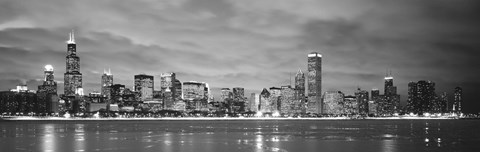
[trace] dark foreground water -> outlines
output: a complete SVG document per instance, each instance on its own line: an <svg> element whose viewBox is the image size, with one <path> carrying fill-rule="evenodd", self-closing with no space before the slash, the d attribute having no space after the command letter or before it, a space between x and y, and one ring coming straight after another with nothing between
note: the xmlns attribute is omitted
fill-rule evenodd
<svg viewBox="0 0 480 152"><path fill-rule="evenodd" d="M166 152L186 151L226 152L231 151L291 151L295 152L306 151L371 151L394 152L421 151L480 151L480 120L345 120L331 121L320 121L75 121L0 121L0 151L4 152L15 151L51 151L55 152L80 151L158 151Z"/></svg>

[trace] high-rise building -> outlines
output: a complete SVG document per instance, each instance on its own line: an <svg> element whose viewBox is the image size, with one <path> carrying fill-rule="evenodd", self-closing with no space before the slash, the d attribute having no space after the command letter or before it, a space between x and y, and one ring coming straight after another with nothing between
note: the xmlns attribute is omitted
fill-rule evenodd
<svg viewBox="0 0 480 152"><path fill-rule="evenodd" d="M258 107L259 95L255 93L251 93L251 95L249 99L249 109L247 110L254 111L258 111Z"/></svg>
<svg viewBox="0 0 480 152"><path fill-rule="evenodd" d="M462 111L463 94L462 88L460 87L455 87L454 92L454 102L452 108L453 112L461 113Z"/></svg>
<svg viewBox="0 0 480 152"><path fill-rule="evenodd" d="M280 108L280 113L285 114L292 114L296 113L295 109L294 109L296 98L295 96L296 92L294 88L293 88L289 85L285 86L282 86L281 88L281 92L280 99L278 103Z"/></svg>
<svg viewBox="0 0 480 152"><path fill-rule="evenodd" d="M260 105L259 103L259 111L264 112L272 112L271 108L270 97L271 94L270 93L265 87L260 94L259 101Z"/></svg>
<svg viewBox="0 0 480 152"><path fill-rule="evenodd" d="M182 84L180 80L176 79L175 80L173 86L174 84L174 91L175 89L174 96L174 101L178 101L182 100L183 95L182 90L183 92L182 88Z"/></svg>
<svg viewBox="0 0 480 152"><path fill-rule="evenodd" d="M359 113L358 104L356 97L357 96L350 95L346 95L345 94L343 103L344 105L344 110L343 114L357 114Z"/></svg>
<svg viewBox="0 0 480 152"><path fill-rule="evenodd" d="M417 108L420 107L419 103L416 102L417 92L417 83L415 82L409 82L408 85L408 95L407 99L406 112L417 113L419 112Z"/></svg>
<svg viewBox="0 0 480 152"><path fill-rule="evenodd" d="M270 95L270 108L271 112L279 112L281 107L280 108L281 103L280 99L281 95L281 88L276 87L272 87L269 89Z"/></svg>
<svg viewBox="0 0 480 152"><path fill-rule="evenodd" d="M221 97L221 102L225 102L227 99L231 99L233 98L233 94L231 93L229 88L222 88L221 90L221 94L220 99Z"/></svg>
<svg viewBox="0 0 480 152"><path fill-rule="evenodd" d="M435 83L431 81L429 81L421 80L416 83L416 91L415 96L413 102L414 102L413 107L414 111L412 112L421 114L424 113L432 112L433 104L435 100Z"/></svg>
<svg viewBox="0 0 480 152"><path fill-rule="evenodd" d="M234 89L233 87L233 97L235 101L244 101L244 91L245 93L244 88L239 87L235 87Z"/></svg>
<svg viewBox="0 0 480 152"><path fill-rule="evenodd" d="M379 89L375 88L374 87L371 91L371 100L374 101L378 99L380 95L380 93Z"/></svg>
<svg viewBox="0 0 480 152"><path fill-rule="evenodd" d="M111 86L113 85L113 75L111 73L110 68L108 71L104 70L104 72L101 78L101 94L104 98L105 96L107 100L111 100L112 95L111 94L112 90Z"/></svg>
<svg viewBox="0 0 480 152"><path fill-rule="evenodd" d="M174 101L178 100L178 96L177 98L178 93L175 93L179 90L174 87L179 87L175 85L176 80L176 76L175 73L163 73L159 76L161 77L161 81L160 85L161 89L161 95L163 98L164 108L167 109L173 109L174 103Z"/></svg>
<svg viewBox="0 0 480 152"><path fill-rule="evenodd" d="M299 69L295 76L295 86L294 90L295 88L296 99L304 99L305 95L305 76L303 72Z"/></svg>
<svg viewBox="0 0 480 152"><path fill-rule="evenodd" d="M80 59L76 54L76 45L73 30L69 35L71 36L67 42L67 46L66 67L66 72L64 75L64 95L67 96L83 95L82 82L82 75L80 72Z"/></svg>
<svg viewBox="0 0 480 152"><path fill-rule="evenodd" d="M344 95L342 92L338 91L328 91L323 95L324 107L324 113L328 114L339 115L344 113Z"/></svg>
<svg viewBox="0 0 480 152"><path fill-rule="evenodd" d="M394 80L393 76L390 75L392 74L387 74L385 78L384 77L385 82L384 91L385 89L384 95L385 99L385 103L379 105L382 106L386 106L380 108L386 110L381 112L388 114L392 114L400 112L400 96L401 95L397 94L397 87L393 85L393 80Z"/></svg>
<svg viewBox="0 0 480 152"><path fill-rule="evenodd" d="M440 97L441 108L441 112L443 113L447 113L449 109L448 108L448 102L449 104L447 92L443 92Z"/></svg>
<svg viewBox="0 0 480 152"><path fill-rule="evenodd" d="M143 74L139 74L134 76L134 90L139 93L139 100L143 101L147 100L151 100L153 98L154 84L154 77L150 75Z"/></svg>
<svg viewBox="0 0 480 152"><path fill-rule="evenodd" d="M53 105L52 101L48 99L53 96L57 96L57 84L54 80L54 75L53 66L49 65L45 65L44 75L44 79L43 84L38 86L37 97L37 102L38 102L36 111L40 113L44 113L53 111L52 105Z"/></svg>
<svg viewBox="0 0 480 152"><path fill-rule="evenodd" d="M209 96L210 96L208 83L203 82L189 81L187 82L183 82L183 99L184 99L186 103L187 109L192 110L200 110L208 107L208 103L207 101Z"/></svg>
<svg viewBox="0 0 480 152"><path fill-rule="evenodd" d="M368 109L369 96L368 91L364 90L361 90L359 87L355 93L356 99L357 99L359 114L368 115L369 111L368 113L369 107Z"/></svg>
<svg viewBox="0 0 480 152"><path fill-rule="evenodd" d="M124 101L125 87L125 85L119 84L115 84L111 86L111 97L113 101L113 103L117 103L121 102L120 103Z"/></svg>
<svg viewBox="0 0 480 152"><path fill-rule="evenodd" d="M313 52L308 54L308 98L307 109L307 113L322 113L323 105L322 100L321 102L322 90L322 55L316 52Z"/></svg>

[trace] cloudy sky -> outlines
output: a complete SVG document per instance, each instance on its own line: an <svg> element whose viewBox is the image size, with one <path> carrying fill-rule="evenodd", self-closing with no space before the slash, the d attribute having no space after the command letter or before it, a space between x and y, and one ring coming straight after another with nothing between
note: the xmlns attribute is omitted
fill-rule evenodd
<svg viewBox="0 0 480 152"><path fill-rule="evenodd" d="M157 81L161 72L176 72L179 80L184 81L194 80L208 82L212 88L233 87L243 87L254 92L266 87L286 85L298 69L306 70L308 52L317 51L323 55L323 91L338 90L351 94L359 85L362 89L383 88L383 78L387 69L392 70L394 82L402 96L402 103L406 100L407 83L411 81L430 80L435 82L437 93L446 92L451 95L455 86L464 87L467 111L478 111L480 107L475 95L480 93L480 59L480 3L476 0L396 0L232 0L102 0L41 0L0 0L0 90L6 90L20 83L26 83L34 90L42 79L44 65L51 64L55 67L55 76L63 93L63 74L65 70L66 41L70 30L75 29L78 55L81 59L81 70L86 91L100 90L100 78L104 68L111 68L115 82L132 86L134 74L144 73L154 75ZM159 88L159 80L154 87Z"/></svg>

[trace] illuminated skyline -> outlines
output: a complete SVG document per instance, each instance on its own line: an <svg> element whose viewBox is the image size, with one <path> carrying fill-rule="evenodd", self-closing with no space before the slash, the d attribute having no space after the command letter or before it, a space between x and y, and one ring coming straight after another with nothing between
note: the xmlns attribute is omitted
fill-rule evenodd
<svg viewBox="0 0 480 152"><path fill-rule="evenodd" d="M243 87L247 90L259 93L262 88L290 84L289 79L299 68L307 72L306 54L314 50L323 55L322 91L340 90L352 95L358 85L363 89L382 88L385 69L391 69L398 91L403 97L407 97L407 85L410 81L429 80L436 82L438 93L445 92L452 94L456 86L462 86L465 96L465 111L478 110L479 103L475 103L474 96L478 91L480 70L474 65L480 65L478 59L480 46L476 41L480 36L478 28L480 24L476 18L479 8L478 2L467 0L456 3L445 1L380 1L370 0L341 2L333 1L232 1L214 0L149 2L145 1L118 1L113 5L107 2L97 2L94 7L90 1L31 1L27 3L7 0L0 2L0 50L3 54L0 58L0 90L7 90L22 82L27 82L30 88L36 88L43 80L42 67L48 64L53 65L59 85L58 92L63 92L63 73L65 73L65 43L68 32L74 29L79 56L82 60L83 87L86 93L100 89L100 77L104 68L110 67L115 76L115 83L124 84L131 89L133 85L133 74L144 73L156 76L154 84L159 84L159 74L167 72L175 72L179 80L186 81L194 80L209 83L213 88L234 87ZM160 86L156 85L154 90L160 90ZM402 98L403 104L406 98Z"/></svg>

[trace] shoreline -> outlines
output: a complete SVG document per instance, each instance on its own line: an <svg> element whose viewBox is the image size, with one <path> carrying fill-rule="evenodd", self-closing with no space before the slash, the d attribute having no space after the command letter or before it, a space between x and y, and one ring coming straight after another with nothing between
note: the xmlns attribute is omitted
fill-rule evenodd
<svg viewBox="0 0 480 152"><path fill-rule="evenodd" d="M245 118L233 117L183 117L177 118L173 117L157 118L75 118L53 117L42 118L34 117L4 117L0 119L0 121L249 121L253 120L262 121L279 121L277 120L286 121L313 121L336 120L454 120L463 119L465 118L449 117L369 117L361 118L339 117L334 117L312 118L295 118L273 117L249 117Z"/></svg>

